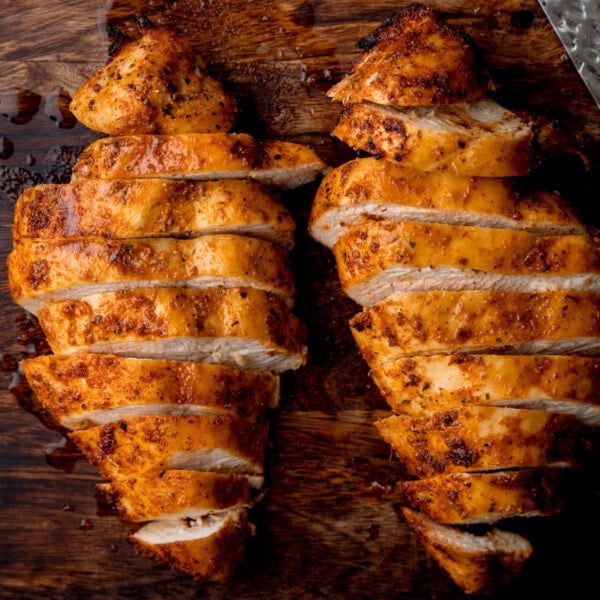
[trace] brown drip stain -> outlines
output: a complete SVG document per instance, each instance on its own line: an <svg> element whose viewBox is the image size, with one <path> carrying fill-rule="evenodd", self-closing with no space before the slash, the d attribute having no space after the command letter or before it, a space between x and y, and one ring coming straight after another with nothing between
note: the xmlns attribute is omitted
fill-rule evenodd
<svg viewBox="0 0 600 600"><path fill-rule="evenodd" d="M0 114L14 124L20 125L28 123L38 111L41 101L41 96L34 92L21 88L17 88L0 94Z"/></svg>

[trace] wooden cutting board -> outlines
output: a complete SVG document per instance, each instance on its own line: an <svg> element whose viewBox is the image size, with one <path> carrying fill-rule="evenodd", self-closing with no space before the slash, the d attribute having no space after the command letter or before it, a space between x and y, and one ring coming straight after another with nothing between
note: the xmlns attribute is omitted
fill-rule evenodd
<svg viewBox="0 0 600 600"><path fill-rule="evenodd" d="M0 276L0 342L2 346L0 402L0 598L211 598L244 599L267 598L447 599L463 597L398 519L390 486L405 474L377 435L372 423L387 412L350 337L347 322L358 308L340 293L330 253L306 236L306 223L317 182L284 197L298 224L297 248L293 255L299 290L296 312L309 326L311 355L307 367L284 376L282 407L275 416L267 464L268 494L256 514L257 530L246 568L229 585L206 585L135 555L125 538L125 525L104 514L94 498L95 470L71 451L59 433L48 428L16 369L21 357L46 350L36 322L10 301L4 268ZM135 36L144 22L166 25L183 33L240 100L243 110L240 130L310 143L332 166L347 160L352 154L328 135L340 110L324 96L327 89L344 74L358 55L355 43L407 1L293 0L112 1L68 0L57 2L0 0L0 249L3 265L11 246L10 231L14 203L21 190L37 183L68 180L70 165L82 147L98 136L75 122L66 109L70 95L108 57L109 47L119 31ZM499 85L498 98L509 107L534 111L561 122L590 156L591 166L587 173L573 156L560 157L538 175L547 183L567 191L584 218L596 225L600 142L600 112L582 84L535 0L467 1L426 2L466 28L480 46ZM531 520L508 525L531 536L536 552L512 596L589 597L582 591L600 585L600 517L597 478L590 471L590 489L575 512L556 519Z"/></svg>

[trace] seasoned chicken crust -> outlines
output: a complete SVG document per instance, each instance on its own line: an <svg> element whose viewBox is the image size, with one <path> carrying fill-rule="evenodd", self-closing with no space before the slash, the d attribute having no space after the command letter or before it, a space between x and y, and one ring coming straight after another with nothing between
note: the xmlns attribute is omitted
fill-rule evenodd
<svg viewBox="0 0 600 600"><path fill-rule="evenodd" d="M178 469L260 475L264 473L264 455L269 425L263 420L257 421L226 415L147 415L122 420L68 433L69 437L84 455L98 470L102 477L109 480L125 480L151 472L159 473L167 469Z"/></svg>
<svg viewBox="0 0 600 600"><path fill-rule="evenodd" d="M19 196L15 208L12 233L15 244L23 238L49 239L94 236L121 239L147 237L165 237L188 238L206 234L229 233L262 238L276 243L289 250L293 247L295 223L275 192L256 182L246 180L184 181L157 179L139 179L109 180L92 179L62 184L40 184L27 189Z"/></svg>
<svg viewBox="0 0 600 600"><path fill-rule="evenodd" d="M600 243L595 237L583 235L538 236L525 231L404 221L400 222L383 220L366 222L355 226L339 239L333 249L338 275L344 292L360 305L369 306L401 292L414 291L488 289L530 292L558 289L600 291Z"/></svg>
<svg viewBox="0 0 600 600"><path fill-rule="evenodd" d="M215 287L251 287L263 290L278 296L290 307L293 303L295 285L286 250L277 245L257 238L228 234L217 234L182 240L171 238L140 238L121 240L101 238L86 238L47 240L23 240L15 245L7 260L9 287L13 300L35 315L45 305L52 301L71 300L106 291L131 290L142 287L179 287L189 289L203 289Z"/></svg>
<svg viewBox="0 0 600 600"><path fill-rule="evenodd" d="M358 46L364 50L363 54L347 75L328 91L328 96L347 105L367 100L381 105L411 106L445 104L472 99L482 96L491 85L473 42L461 29L451 26L430 9L420 4L413 4L401 10L386 20L368 36L359 41Z"/></svg>
<svg viewBox="0 0 600 600"><path fill-rule="evenodd" d="M445 170L462 176L485 177L509 177L529 175L534 166L533 131L531 124L488 97L470 102L458 103L440 107L414 107L398 108L381 106L366 102L352 105L345 110L332 131L333 135L357 151L396 161L404 166L425 171Z"/></svg>
<svg viewBox="0 0 600 600"><path fill-rule="evenodd" d="M401 511L405 520L429 554L433 557L459 587L467 594L480 594L489 595L504 588L517 580L533 551L531 543L524 537L512 532L494 528L482 534L474 533L457 528L439 524L422 514L402 506Z"/></svg>
<svg viewBox="0 0 600 600"><path fill-rule="evenodd" d="M312 237L329 248L350 228L368 220L418 221L467 226L477 226L524 230L541 235L582 234L586 229L569 203L556 192L540 189L521 191L509 180L503 179L459 176L447 171L422 171L405 167L394 161L369 157L351 160L328 172L319 185L312 205L308 227Z"/></svg>
<svg viewBox="0 0 600 600"><path fill-rule="evenodd" d="M226 93L222 84L207 73L206 67L183 38L166 29L147 29L139 39L124 42L116 54L77 89L70 104L70 109L78 121L95 131L112 135L137 134L160 134L229 131L237 118L237 104L233 97Z"/></svg>
<svg viewBox="0 0 600 600"><path fill-rule="evenodd" d="M22 360L21 367L39 402L60 425L68 429L76 429L105 424L132 416L155 414L229 414L250 418L262 418L267 410L275 407L279 400L279 377L269 372L232 369L221 365L163 359L146 359L94 353L79 352L70 356L42 355Z"/></svg>
<svg viewBox="0 0 600 600"><path fill-rule="evenodd" d="M102 138L93 142L82 151L72 169L72 182L84 179L160 178L194 180L239 179L250 179L282 189L293 188L311 182L326 169L326 165L313 150L304 145L286 141L269 139L260 142L248 134L205 133L201 134L145 135L127 135Z"/></svg>
<svg viewBox="0 0 600 600"><path fill-rule="evenodd" d="M547 468L540 468L500 471L481 473L463 472L442 474L422 479L399 481L396 486L399 502L421 512L438 523L445 524L464 525L494 523L507 518L549 516L567 510L568 470Z"/></svg>
<svg viewBox="0 0 600 600"><path fill-rule="evenodd" d="M307 354L305 328L280 299L263 291L250 288L213 288L206 290L192 290L181 288L141 288L131 291L98 293L79 300L57 302L46 306L39 313L39 323L54 354L69 355L84 351L88 351L146 358L165 358L216 363L236 368L281 371L298 368L306 362Z"/></svg>
<svg viewBox="0 0 600 600"><path fill-rule="evenodd" d="M400 462L410 475L420 478L453 472L488 471L546 466L567 467L580 466L589 452L590 430L571 416L552 413L547 411L483 406L467 406L451 410L425 412L416 416L397 415L378 420L375 424L381 436L392 448Z"/></svg>
<svg viewBox="0 0 600 600"><path fill-rule="evenodd" d="M351 318L351 331L366 361L372 368L402 358L419 355L462 353L551 354L596 354L600 348L600 294L565 290L534 293L468 290L461 292L405 292L366 309Z"/></svg>
<svg viewBox="0 0 600 600"><path fill-rule="evenodd" d="M586 356L554 355L449 354L403 358L378 366L371 374L384 398L395 412L415 415L428 410L445 410L469 404L478 404L541 409L573 415L588 425L600 425L600 359Z"/></svg>

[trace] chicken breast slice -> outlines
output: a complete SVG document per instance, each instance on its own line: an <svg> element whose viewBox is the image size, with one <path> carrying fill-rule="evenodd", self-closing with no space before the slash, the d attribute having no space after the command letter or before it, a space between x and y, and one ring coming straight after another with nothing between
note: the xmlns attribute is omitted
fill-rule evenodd
<svg viewBox="0 0 600 600"><path fill-rule="evenodd" d="M499 471L487 473L450 473L414 480L399 481L396 485L397 498L401 503L419 511L437 523L449 525L491 524L506 518L549 516L566 510L569 482L567 469L536 468L530 469Z"/></svg>
<svg viewBox="0 0 600 600"><path fill-rule="evenodd" d="M169 469L159 473L155 472L146 473L129 479L117 480L97 485L98 496L102 499L102 503L116 511L123 521L139 523L149 521L183 519L187 518L198 519L216 512L239 509L252 506L254 500L249 480L244 476L211 472Z"/></svg>
<svg viewBox="0 0 600 600"><path fill-rule="evenodd" d="M294 278L290 269L288 252L279 246L257 238L228 234L217 234L182 240L171 238L157 238L114 240L103 238L88 238L45 240L23 240L14 247L7 260L9 290L15 302L37 315L42 307L50 302L78 299L95 293L153 287L180 287L194 289L203 289L215 287L254 287L278 296L290 307L293 303L295 288Z"/></svg>
<svg viewBox="0 0 600 600"><path fill-rule="evenodd" d="M355 226L339 239L333 249L340 281L344 292L361 306L371 306L401 292L444 290L495 290L533 292L558 289L600 291L600 244L595 237L583 235L538 236L529 232L473 226L462 226L405 221L401 222L383 220L366 222Z"/></svg>
<svg viewBox="0 0 600 600"><path fill-rule="evenodd" d="M15 243L24 238L67 238L93 236L122 239L127 238L168 237L186 238L218 233L248 235L274 242L289 250L294 246L295 223L277 194L261 184L247 180L187 181L148 179L103 180L95 179L63 184L41 184L26 189L19 197L14 210L13 237Z"/></svg>
<svg viewBox="0 0 600 600"><path fill-rule="evenodd" d="M108 480L124 480L141 476L148 472L160 472L167 469L181 469L233 474L262 475L264 471L264 454L269 424L263 420L257 421L226 415L150 415L129 418L86 429L70 432L69 436L92 465L96 467L102 477Z"/></svg>
<svg viewBox="0 0 600 600"><path fill-rule="evenodd" d="M69 355L84 351L142 358L165 358L223 364L235 368L280 372L301 367L307 359L306 329L280 299L263 291L250 288L214 288L206 290L197 290L170 288L142 288L128 291L99 293L79 300L57 302L46 306L39 312L39 323L54 354Z"/></svg>
<svg viewBox="0 0 600 600"><path fill-rule="evenodd" d="M113 355L81 352L68 356L43 355L23 360L20 364L28 382L43 408L63 427L70 430L105 424L136 416L159 414L203 414L212 415L227 414L250 418L261 418L267 410L277 406L279 399L279 377L269 372L232 369L221 365L165 359L148 359L130 358Z"/></svg>
<svg viewBox="0 0 600 600"><path fill-rule="evenodd" d="M467 594L480 594L487 595L505 588L519 578L527 561L533 552L533 548L530 542L522 536L512 532L494 528L482 534L469 532L458 528L439 524L416 511L404 507L400 510L405 520L425 549L448 574L455 583Z"/></svg>
<svg viewBox="0 0 600 600"><path fill-rule="evenodd" d="M485 406L466 406L458 409L425 412L417 416L397 415L378 420L375 424L381 437L390 445L401 463L410 475L422 478L453 472L490 471L548 466L557 467L575 467L581 465L589 451L590 431L573 417L545 411Z"/></svg>
<svg viewBox="0 0 600 600"><path fill-rule="evenodd" d="M430 9L422 5L413 4L397 12L357 45L365 51L348 74L328 92L328 96L346 105L366 100L386 105L406 106L445 104L482 96L490 85L473 43L463 30L448 24Z"/></svg>
<svg viewBox="0 0 600 600"><path fill-rule="evenodd" d="M571 354L594 355L600 350L600 297L599 293L563 290L535 293L469 290L461 292L448 291L408 292L394 296L355 315L350 322L352 334L366 362L373 370L398 359L419 355L466 353L535 354Z"/></svg>
<svg viewBox="0 0 600 600"><path fill-rule="evenodd" d="M355 150L400 162L404 166L427 171L442 170L464 176L487 177L502 177L521 176L529 174L534 166L533 147L533 130L531 124L488 97L468 102L457 103L441 107L412 107L400 108L378 105L366 102L351 105L343 113L332 131L333 135Z"/></svg>
<svg viewBox="0 0 600 600"><path fill-rule="evenodd" d="M82 151L72 168L72 181L87 179L157 178L195 180L240 179L250 179L278 188L289 189L311 182L326 169L326 165L313 150L301 144L273 139L258 141L248 134L208 133L193 134L147 135L126 135L101 138L93 142Z"/></svg>
<svg viewBox="0 0 600 600"><path fill-rule="evenodd" d="M184 38L169 30L156 28L145 30L139 39L125 41L107 64L102 66L75 91L69 109L79 121L90 129L106 134L119 135L136 133L147 134L228 131L233 125L237 117L237 106L233 97L226 93L221 83L209 75L202 60L196 57L192 48Z"/></svg>
<svg viewBox="0 0 600 600"><path fill-rule="evenodd" d="M229 580L243 561L247 539L254 533L254 527L249 523L246 510L232 510L214 513L198 519L179 519L168 521L157 521L146 524L128 536L138 552L163 564L168 565L199 580L220 582Z"/></svg>
<svg viewBox="0 0 600 600"><path fill-rule="evenodd" d="M557 193L540 189L525 191L519 189L505 179L460 176L447 171L423 171L404 167L394 161L370 157L351 160L327 173L318 187L312 206L308 226L310 236L331 249L338 239L352 227L367 220L421 221L466 226L476 226L524 230L541 235L582 234L585 228L568 202Z"/></svg>
<svg viewBox="0 0 600 600"><path fill-rule="evenodd" d="M372 377L384 397L393 410L399 413L415 415L428 410L446 410L469 404L489 405L546 410L573 415L588 425L600 426L600 359L593 357L560 355L501 355L479 354L450 354L401 358L372 370Z"/></svg>

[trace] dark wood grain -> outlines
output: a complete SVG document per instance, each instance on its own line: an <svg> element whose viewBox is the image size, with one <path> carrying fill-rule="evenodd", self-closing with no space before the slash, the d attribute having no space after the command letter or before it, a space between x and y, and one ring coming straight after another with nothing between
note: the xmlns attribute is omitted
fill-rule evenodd
<svg viewBox="0 0 600 600"><path fill-rule="evenodd" d="M349 334L347 323L357 307L339 291L331 254L308 237L305 227L316 182L284 198L298 223L297 247L293 256L299 291L296 311L309 327L311 357L307 366L283 377L283 405L273 419L272 443L268 458L268 495L256 512L258 534L251 542L248 564L231 584L205 585L136 555L124 539L125 525L99 511L93 491L99 477L89 465L59 445L63 437L35 413L35 400L16 375L18 360L31 353L47 351L38 328L9 298L4 268L0 275L0 366L0 598L236 598L402 598L418 600L464 597L424 552L396 514L391 484L405 475L377 435L372 422L387 411ZM64 100L106 59L116 31L135 36L144 20L176 29L186 36L240 101L244 112L237 127L260 135L281 136L311 143L333 166L349 158L351 153L328 135L340 109L326 98L325 91L346 72L359 54L355 43L406 2L339 0L182 1L120 0L102 3L87 0L0 2L0 258L3 264L11 247L10 228L15 199L24 188L43 181L65 181L77 152L97 136L64 114ZM597 220L593 193L597 191L600 139L600 114L534 0L448 1L426 2L467 29L481 48L499 85L498 97L509 106L557 118L591 156L591 170L586 174L577 162L564 158L537 175L567 191L590 223ZM506 596L587 597L582 590L600 585L598 538L600 526L596 480L593 476L578 510L559 518L513 524L531 536L537 550L520 584ZM29 113L16 99L30 99Z"/></svg>

